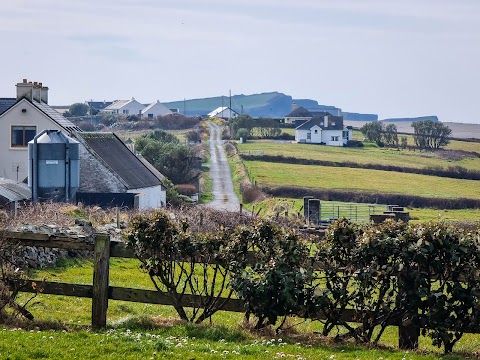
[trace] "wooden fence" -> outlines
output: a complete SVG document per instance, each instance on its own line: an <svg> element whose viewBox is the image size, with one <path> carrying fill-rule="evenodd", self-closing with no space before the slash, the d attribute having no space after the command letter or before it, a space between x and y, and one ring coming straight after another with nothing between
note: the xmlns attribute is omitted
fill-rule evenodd
<svg viewBox="0 0 480 360"><path fill-rule="evenodd" d="M46 294L92 298L92 313L91 322L93 328L102 328L106 326L108 304L108 300L116 300L165 305L173 305L173 302L168 294L154 290L147 290L109 286L109 261L111 257L124 258L135 258L133 251L127 248L125 243L111 240L108 234L94 234L94 244L86 242L84 237L80 236L76 237L50 235L46 234L13 232L2 233L2 238L13 241L24 246L93 251L94 259L93 285L87 285L52 282L41 282L42 294ZM418 347L419 329L414 326L393 323L389 325L399 326L399 347L403 349L412 349ZM228 299L220 309L224 311L239 312L245 312L243 301L239 299ZM19 291L35 293L39 290L34 285L39 280L22 280ZM358 317L355 311L346 309L342 315L341 320L354 323ZM190 304L198 306L200 296L185 294L182 300L186 305ZM325 320L323 313L318 313L315 318L321 320ZM480 333L479 329L474 333Z"/></svg>

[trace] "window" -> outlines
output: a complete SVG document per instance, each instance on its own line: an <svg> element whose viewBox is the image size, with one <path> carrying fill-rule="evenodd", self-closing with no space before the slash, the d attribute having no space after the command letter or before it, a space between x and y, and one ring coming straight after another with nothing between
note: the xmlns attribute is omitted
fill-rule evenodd
<svg viewBox="0 0 480 360"><path fill-rule="evenodd" d="M342 132L343 138L343 139L347 139L348 141L348 134L349 136L348 131L344 131Z"/></svg>
<svg viewBox="0 0 480 360"><path fill-rule="evenodd" d="M11 147L27 147L29 142L35 137L36 133L36 126L11 126Z"/></svg>
<svg viewBox="0 0 480 360"><path fill-rule="evenodd" d="M307 139L311 139L311 133L309 133L311 132L307 133Z"/></svg>
<svg viewBox="0 0 480 360"><path fill-rule="evenodd" d="M148 119L153 119L153 114L148 114Z"/></svg>
<svg viewBox="0 0 480 360"><path fill-rule="evenodd" d="M316 135L318 133L318 129L315 129L314 132Z"/></svg>
<svg viewBox="0 0 480 360"><path fill-rule="evenodd" d="M123 113L124 114L128 115L129 114L129 110L127 109L125 110L124 108Z"/></svg>
<svg viewBox="0 0 480 360"><path fill-rule="evenodd" d="M338 141L339 140L339 136L331 136L331 141Z"/></svg>

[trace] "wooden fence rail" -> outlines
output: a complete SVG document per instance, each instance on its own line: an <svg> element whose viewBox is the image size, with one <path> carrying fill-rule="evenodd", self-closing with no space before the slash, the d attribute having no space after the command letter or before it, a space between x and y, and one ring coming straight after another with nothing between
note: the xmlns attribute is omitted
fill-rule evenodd
<svg viewBox="0 0 480 360"><path fill-rule="evenodd" d="M109 259L113 257L126 258L135 258L133 251L126 247L125 243L117 241L111 241L108 234L95 234L93 243L88 243L84 237L71 237L32 233L4 232L0 234L2 238L14 241L20 245L25 246L67 249L72 250L88 250L94 252L94 264L93 285L88 285L30 280L16 280L15 284L21 292L37 292L40 285L43 294L92 298L92 327L101 328L106 326L108 304L108 300L116 300L165 305L174 305L169 294L158 291L109 286ZM401 348L414 348L418 347L419 329L408 325L393 323L389 325L399 326L399 344ZM220 310L235 312L245 312L243 300L229 298ZM202 303L203 296L185 294L182 301L188 308L188 303L197 306ZM340 320L355 323L359 313L348 309L343 312ZM326 320L324 314L320 312L311 318ZM480 333L479 328L473 333ZM221 302L228 299L220 298Z"/></svg>

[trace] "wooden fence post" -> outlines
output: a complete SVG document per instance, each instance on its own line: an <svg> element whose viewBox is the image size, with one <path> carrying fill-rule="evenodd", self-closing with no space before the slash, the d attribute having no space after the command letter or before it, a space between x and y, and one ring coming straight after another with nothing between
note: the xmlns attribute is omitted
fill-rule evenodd
<svg viewBox="0 0 480 360"><path fill-rule="evenodd" d="M107 234L95 234L94 255L93 291L92 296L92 328L101 328L106 326L106 322L108 305L109 275L110 242L110 236Z"/></svg>

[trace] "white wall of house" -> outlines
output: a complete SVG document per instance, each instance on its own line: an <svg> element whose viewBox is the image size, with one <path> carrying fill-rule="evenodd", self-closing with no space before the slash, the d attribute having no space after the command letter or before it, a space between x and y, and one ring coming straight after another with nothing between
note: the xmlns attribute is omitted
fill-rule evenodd
<svg viewBox="0 0 480 360"><path fill-rule="evenodd" d="M119 114L124 115L141 115L142 110L146 107L145 106L137 101L133 100L126 104L119 110Z"/></svg>
<svg viewBox="0 0 480 360"><path fill-rule="evenodd" d="M52 130L64 130L29 102L24 99L16 104L11 108L0 116L0 176L17 181L23 181L28 175L28 141L26 141L25 146L12 146L12 127L35 128L35 135L45 129Z"/></svg>
<svg viewBox="0 0 480 360"><path fill-rule="evenodd" d="M309 134L310 130L295 130L295 141L300 142L307 142L308 132ZM310 142L309 140L308 142Z"/></svg>
<svg viewBox="0 0 480 360"><path fill-rule="evenodd" d="M310 129L311 139L311 143L319 143L323 142L322 139L322 134L323 132L321 127L315 125Z"/></svg>
<svg viewBox="0 0 480 360"><path fill-rule="evenodd" d="M160 184L159 186L143 188L139 189L133 189L126 191L129 193L134 193L138 194L139 203L138 204L138 210L155 209L165 207L166 203L166 192Z"/></svg>
<svg viewBox="0 0 480 360"><path fill-rule="evenodd" d="M152 119L157 117L158 116L164 116L172 114L173 112L164 105L158 101L152 106L150 106L142 110L142 117L145 118L149 119L148 118Z"/></svg>
<svg viewBox="0 0 480 360"><path fill-rule="evenodd" d="M317 143L315 144L323 143L330 146L343 146L348 140L343 138L343 130L334 130L322 129L318 126L314 126L309 130L295 130L295 140L300 143ZM350 130L349 137L351 140L351 135L352 131ZM315 134L315 129L317 131Z"/></svg>
<svg viewBox="0 0 480 360"><path fill-rule="evenodd" d="M344 142L343 138L342 137L342 130L323 130L322 133L322 143L325 143L326 145L333 146L343 146Z"/></svg>

